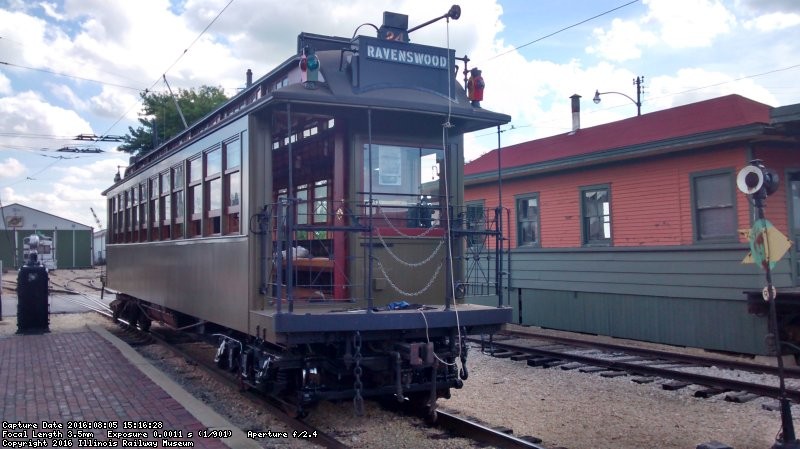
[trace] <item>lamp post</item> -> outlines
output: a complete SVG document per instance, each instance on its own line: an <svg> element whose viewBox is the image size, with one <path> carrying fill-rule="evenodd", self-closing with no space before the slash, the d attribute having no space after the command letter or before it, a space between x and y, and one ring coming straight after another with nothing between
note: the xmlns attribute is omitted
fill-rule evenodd
<svg viewBox="0 0 800 449"><path fill-rule="evenodd" d="M601 100L600 96L606 94L616 94L623 95L634 103L637 107L637 116L641 116L641 95L642 85L644 82L644 76L637 76L633 81L633 83L636 87L637 92L636 101L628 95L620 92L612 91L600 93L598 89L593 99L594 104L599 104Z"/></svg>

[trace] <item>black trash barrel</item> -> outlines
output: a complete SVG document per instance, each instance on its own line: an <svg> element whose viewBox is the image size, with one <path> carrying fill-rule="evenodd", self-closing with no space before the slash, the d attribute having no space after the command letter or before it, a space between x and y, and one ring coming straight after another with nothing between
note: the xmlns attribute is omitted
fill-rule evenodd
<svg viewBox="0 0 800 449"><path fill-rule="evenodd" d="M48 289L49 279L46 267L38 265L25 265L19 269L17 281L17 295L18 299L17 312L17 333L30 333L49 332L49 318Z"/></svg>

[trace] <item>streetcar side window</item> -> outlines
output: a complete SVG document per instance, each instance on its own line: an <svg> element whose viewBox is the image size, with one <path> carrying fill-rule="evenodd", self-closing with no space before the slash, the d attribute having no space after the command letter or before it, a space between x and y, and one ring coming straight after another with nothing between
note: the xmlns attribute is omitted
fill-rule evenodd
<svg viewBox="0 0 800 449"><path fill-rule="evenodd" d="M138 186L135 186L130 189L131 206L130 211L130 242L139 242L139 228L138 215L139 211Z"/></svg>
<svg viewBox="0 0 800 449"><path fill-rule="evenodd" d="M148 235L147 233L148 225L147 188L146 183L142 182L139 187L139 210L140 216L139 220L140 228L140 233L139 242L148 241Z"/></svg>
<svg viewBox="0 0 800 449"><path fill-rule="evenodd" d="M160 237L163 240L167 240L171 238L171 219L172 215L171 192L171 182L170 169L160 174L160 179L161 191L159 199L159 207L161 216Z"/></svg>
<svg viewBox="0 0 800 449"><path fill-rule="evenodd" d="M202 235L201 225L203 209L202 180L202 157L199 155L189 161L189 173L188 196L187 200L189 224L187 232L187 237L197 237Z"/></svg>
<svg viewBox="0 0 800 449"><path fill-rule="evenodd" d="M173 228L172 235L173 238L184 238L184 217L185 211L184 188L184 167L182 162L172 168L173 187L172 192L172 223Z"/></svg>
<svg viewBox="0 0 800 449"><path fill-rule="evenodd" d="M241 140L237 140L223 144L223 153L224 159L223 164L225 168L224 173L223 194L224 202L224 228L223 232L226 234L240 234L241 182L240 168L241 160Z"/></svg>
<svg viewBox="0 0 800 449"><path fill-rule="evenodd" d="M222 190L221 171L221 149L218 147L205 153L205 157L206 173L204 181L204 193L207 198L206 205L205 229L203 235L219 235L221 231Z"/></svg>
<svg viewBox="0 0 800 449"><path fill-rule="evenodd" d="M150 188L150 200L149 204L150 214L150 241L158 240L160 225L159 202L158 200L160 192L159 183L159 177L156 176L150 179L149 190Z"/></svg>

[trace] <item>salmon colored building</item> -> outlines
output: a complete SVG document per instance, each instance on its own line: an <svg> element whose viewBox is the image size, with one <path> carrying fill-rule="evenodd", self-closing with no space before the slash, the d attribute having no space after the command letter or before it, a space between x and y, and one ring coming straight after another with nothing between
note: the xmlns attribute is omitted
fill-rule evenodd
<svg viewBox="0 0 800 449"><path fill-rule="evenodd" d="M800 241L800 145L799 141L800 105L774 108L734 94L584 129L575 126L572 132L501 148L491 152L465 165L465 202L476 206L502 203L509 211L505 230L510 239L509 296L520 323L567 330L714 349L766 354L767 319L748 312L748 291L758 292L765 285L764 274L755 266L740 263L749 250L748 240L738 231L752 226L753 207L748 197L736 189L736 174L756 158L780 175L780 188L767 199L766 216L789 239ZM795 245L774 268L773 281L787 303L798 290L799 255ZM502 192L498 194L498 164L502 178Z"/></svg>

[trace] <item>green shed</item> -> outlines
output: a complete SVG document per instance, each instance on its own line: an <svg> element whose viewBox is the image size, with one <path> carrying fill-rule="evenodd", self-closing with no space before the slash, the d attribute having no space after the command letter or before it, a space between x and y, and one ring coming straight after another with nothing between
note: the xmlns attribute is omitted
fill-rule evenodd
<svg viewBox="0 0 800 449"><path fill-rule="evenodd" d="M92 266L93 242L93 228L79 223L15 203L0 208L0 259L4 268L16 268L24 264L26 242L26 238L36 234L49 245L41 245L39 258L48 268L57 269L88 268Z"/></svg>

